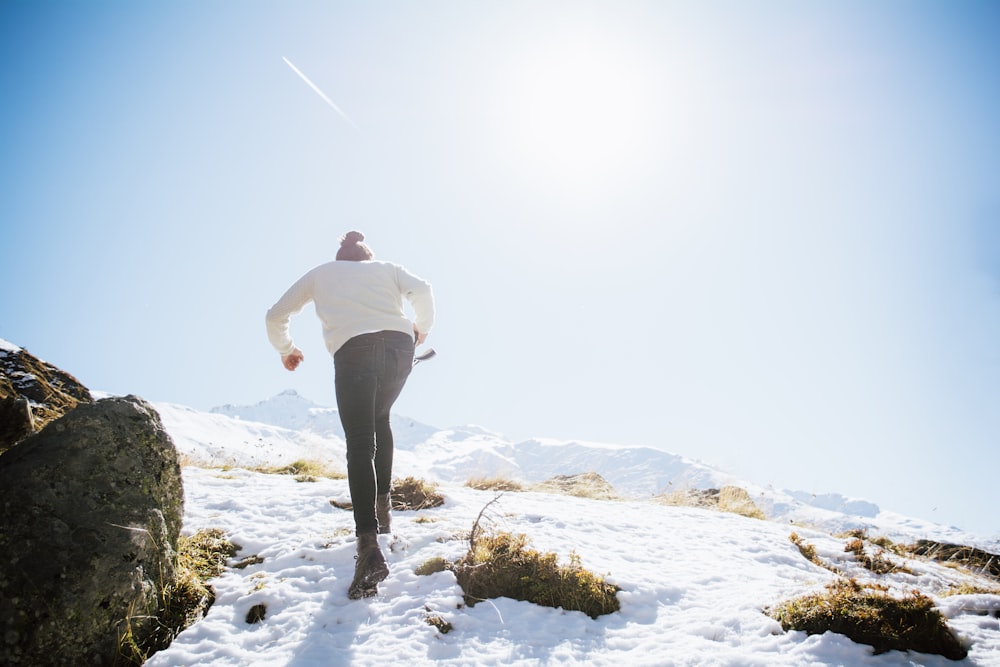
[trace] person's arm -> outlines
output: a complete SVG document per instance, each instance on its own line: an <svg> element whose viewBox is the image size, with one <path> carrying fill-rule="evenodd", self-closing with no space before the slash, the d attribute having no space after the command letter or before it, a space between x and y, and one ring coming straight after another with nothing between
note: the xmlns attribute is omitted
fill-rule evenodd
<svg viewBox="0 0 1000 667"><path fill-rule="evenodd" d="M428 282L410 273L401 267L397 267L397 278L403 295L412 305L414 312L414 331L417 345L422 344L433 326L435 317L435 308L432 288Z"/></svg>
<svg viewBox="0 0 1000 667"><path fill-rule="evenodd" d="M301 311L304 306L312 300L312 280L310 274L306 274L290 287L280 299L268 310L265 318L268 338L273 347L278 351L281 356L283 365L290 371L294 371L304 359L304 355L294 344L289 331L289 323L291 316Z"/></svg>

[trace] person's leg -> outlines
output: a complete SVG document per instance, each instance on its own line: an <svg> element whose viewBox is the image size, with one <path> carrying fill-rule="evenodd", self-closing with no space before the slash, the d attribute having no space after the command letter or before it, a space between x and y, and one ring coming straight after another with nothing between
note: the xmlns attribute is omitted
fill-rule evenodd
<svg viewBox="0 0 1000 667"><path fill-rule="evenodd" d="M391 487L394 450L394 442L390 421L390 411L395 401L401 393L413 365L413 340L407 335L394 332L385 332L385 355L375 399L375 414L374 418L376 443L375 459L376 491L376 517L378 525L378 533L391 533Z"/></svg>
<svg viewBox="0 0 1000 667"><path fill-rule="evenodd" d="M381 366L379 380L374 401L374 427L376 447L374 462L376 478L376 495L383 496L390 493L394 452L394 441L390 421L390 410L404 387L413 365L414 347L413 340L410 336L396 332L384 332L385 345L384 362Z"/></svg>
<svg viewBox="0 0 1000 667"><path fill-rule="evenodd" d="M378 385L377 361L379 345L369 336L358 336L347 342L335 355L335 384L338 409L345 434L349 488L351 496L357 534L376 531L377 527L374 509L376 490L375 459L375 402Z"/></svg>

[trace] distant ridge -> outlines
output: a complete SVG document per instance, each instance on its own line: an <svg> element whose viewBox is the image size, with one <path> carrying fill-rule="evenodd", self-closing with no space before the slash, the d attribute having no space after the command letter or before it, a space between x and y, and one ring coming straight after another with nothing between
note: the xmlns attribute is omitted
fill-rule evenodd
<svg viewBox="0 0 1000 667"><path fill-rule="evenodd" d="M474 425L438 428L395 413L392 418L396 447L396 476L416 476L435 481L463 484L472 478L497 477L535 484L557 476L595 472L609 482L622 497L643 500L677 491L718 489L728 485L742 487L770 520L835 532L861 529L888 535L922 536L931 534L957 542L972 543L977 538L961 530L885 511L871 501L835 494L780 490L746 481L706 464L652 447L536 438L515 443L496 432ZM345 448L338 410L317 404L290 389L253 405L222 405L206 413L175 405L158 405L165 424L181 450L196 461L246 465L257 459L292 458L317 458L336 466L343 465Z"/></svg>

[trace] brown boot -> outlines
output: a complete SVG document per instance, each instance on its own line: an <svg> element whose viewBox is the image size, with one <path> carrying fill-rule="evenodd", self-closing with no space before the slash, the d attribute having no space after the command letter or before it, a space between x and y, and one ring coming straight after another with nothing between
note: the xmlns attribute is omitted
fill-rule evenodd
<svg viewBox="0 0 1000 667"><path fill-rule="evenodd" d="M349 599L357 599L377 595L377 584L385 579L389 575L389 570L378 543L377 533L365 533L357 536L357 546L356 567L354 579L349 589Z"/></svg>
<svg viewBox="0 0 1000 667"><path fill-rule="evenodd" d="M376 516L378 524L378 534L389 534L391 531L391 493L376 496Z"/></svg>

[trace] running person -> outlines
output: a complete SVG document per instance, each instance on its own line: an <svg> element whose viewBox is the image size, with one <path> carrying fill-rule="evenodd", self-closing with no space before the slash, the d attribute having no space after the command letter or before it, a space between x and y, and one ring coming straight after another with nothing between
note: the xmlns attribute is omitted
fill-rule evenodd
<svg viewBox="0 0 1000 667"><path fill-rule="evenodd" d="M423 343L434 322L434 301L430 284L398 265L375 260L361 233L353 230L343 237L335 260L314 268L292 285L266 314L267 335L287 370L294 371L305 358L289 334L289 319L311 301L322 324L325 345L334 359L336 400L345 435L349 487L352 501L357 541L357 564L349 595L353 599L375 595L377 584L388 576L388 567L377 541L377 534L390 532L390 497L394 440L390 425L390 409L401 392L413 365L414 347ZM416 321L410 322L403 310L404 298L411 304Z"/></svg>

